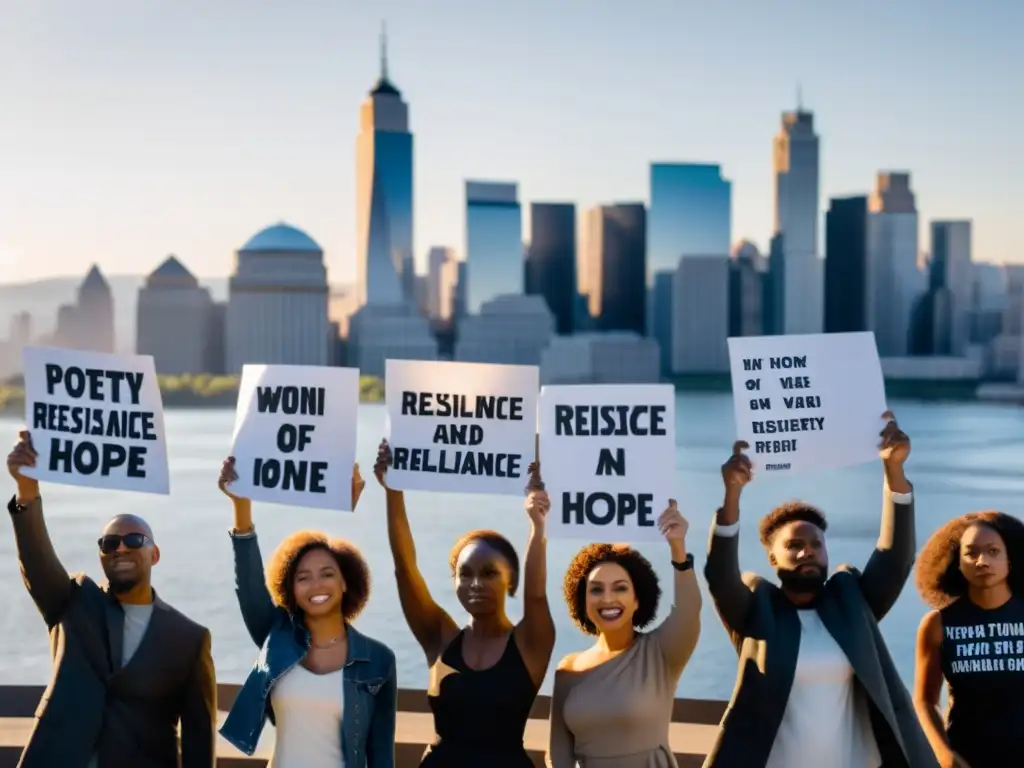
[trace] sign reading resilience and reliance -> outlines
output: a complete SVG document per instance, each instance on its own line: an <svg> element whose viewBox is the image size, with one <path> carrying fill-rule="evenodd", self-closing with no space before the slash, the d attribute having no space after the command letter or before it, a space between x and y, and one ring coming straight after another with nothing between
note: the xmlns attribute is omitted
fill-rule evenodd
<svg viewBox="0 0 1024 768"><path fill-rule="evenodd" d="M359 381L359 369L333 367L286 365L244 365L241 378L232 450L239 479L230 487L233 493L252 500L306 507L352 511L352 475L356 452Z"/></svg>
<svg viewBox="0 0 1024 768"><path fill-rule="evenodd" d="M516 495L523 496L528 479L527 469L535 454L539 374L538 367L444 362L387 360L385 378L386 399L393 464L388 471L388 484L397 490L418 490Z"/></svg>
<svg viewBox="0 0 1024 768"><path fill-rule="evenodd" d="M772 473L838 468L876 459L882 413L886 410L884 383L873 332L728 338L737 436L750 444L749 455L755 468Z"/></svg>
<svg viewBox="0 0 1024 768"><path fill-rule="evenodd" d="M117 355L56 348L26 347L23 352L27 425L38 455L35 468L21 470L27 475L42 481L105 489L168 494L170 489L161 396L152 356Z"/></svg>
<svg viewBox="0 0 1024 768"><path fill-rule="evenodd" d="M545 386L541 391L538 415L541 471L552 502L547 528L552 537L574 537L605 541L616 541L660 538L656 522L675 492L675 394L672 385L592 385L588 386Z"/></svg>

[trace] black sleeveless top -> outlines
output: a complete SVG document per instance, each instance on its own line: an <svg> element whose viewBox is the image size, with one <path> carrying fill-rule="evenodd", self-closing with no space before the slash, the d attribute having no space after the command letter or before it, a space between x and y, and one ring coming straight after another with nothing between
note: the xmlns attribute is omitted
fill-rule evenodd
<svg viewBox="0 0 1024 768"><path fill-rule="evenodd" d="M982 609L964 597L942 611L943 640L941 648L942 669L949 689L949 707L947 717L947 731L950 747L973 768L1004 768L1024 764L1024 626L1024 598L1014 597L998 609Z"/></svg>
<svg viewBox="0 0 1024 768"><path fill-rule="evenodd" d="M497 663L488 669L477 671L466 666L462 651L464 633L460 632L443 653L441 662L455 670L441 680L437 696L427 696L434 718L437 741L426 751L420 768L533 768L533 764L523 746L523 737L527 721L538 691L520 653L513 633L509 638L505 651Z"/></svg>

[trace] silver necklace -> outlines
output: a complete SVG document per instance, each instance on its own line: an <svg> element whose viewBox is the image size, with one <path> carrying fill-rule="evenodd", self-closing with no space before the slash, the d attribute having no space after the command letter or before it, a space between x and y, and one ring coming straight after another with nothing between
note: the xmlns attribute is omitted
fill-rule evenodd
<svg viewBox="0 0 1024 768"><path fill-rule="evenodd" d="M317 644L311 640L311 644L313 648L321 650L325 650L331 648L342 640L344 636L338 636L323 644Z"/></svg>

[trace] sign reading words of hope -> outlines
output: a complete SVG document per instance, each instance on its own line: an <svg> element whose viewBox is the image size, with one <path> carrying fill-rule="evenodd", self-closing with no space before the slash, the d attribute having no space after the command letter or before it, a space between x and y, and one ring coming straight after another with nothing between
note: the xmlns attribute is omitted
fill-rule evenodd
<svg viewBox="0 0 1024 768"><path fill-rule="evenodd" d="M416 490L513 495L523 496L528 479L528 467L535 457L539 372L537 367L446 362L386 360L385 382L388 426L393 463L388 472L388 485L397 490Z"/></svg>
<svg viewBox="0 0 1024 768"><path fill-rule="evenodd" d="M881 416L886 409L884 382L873 332L728 338L737 436L750 444L748 454L755 469L773 473L839 468L877 459Z"/></svg>
<svg viewBox="0 0 1024 768"><path fill-rule="evenodd" d="M604 541L660 539L657 522L675 491L675 394L672 385L594 385L586 386L546 386L540 391L539 428L541 474L553 505L547 521L550 536L575 537Z"/></svg>
<svg viewBox="0 0 1024 768"><path fill-rule="evenodd" d="M169 494L169 479L162 402L152 356L117 355L55 348L27 347L23 351L26 410L26 420L37 455L35 468L22 468L22 473L37 480L78 486L162 494Z"/></svg>
<svg viewBox="0 0 1024 768"><path fill-rule="evenodd" d="M355 461L359 399L359 370L351 368L289 365L245 365L241 376L232 451L238 479L230 488L231 492L248 499L295 506L352 511L352 474Z"/></svg>

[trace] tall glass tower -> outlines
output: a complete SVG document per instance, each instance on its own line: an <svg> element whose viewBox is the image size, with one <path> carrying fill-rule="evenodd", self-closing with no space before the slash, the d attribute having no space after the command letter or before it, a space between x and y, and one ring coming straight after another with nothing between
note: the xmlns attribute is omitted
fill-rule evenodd
<svg viewBox="0 0 1024 768"><path fill-rule="evenodd" d="M361 106L360 131L356 140L357 166L356 170L357 282L358 305L387 305L412 301L414 280L413 241L413 137L409 130L408 106L402 99L401 92L389 81L386 30L381 31L381 71L379 79Z"/></svg>

